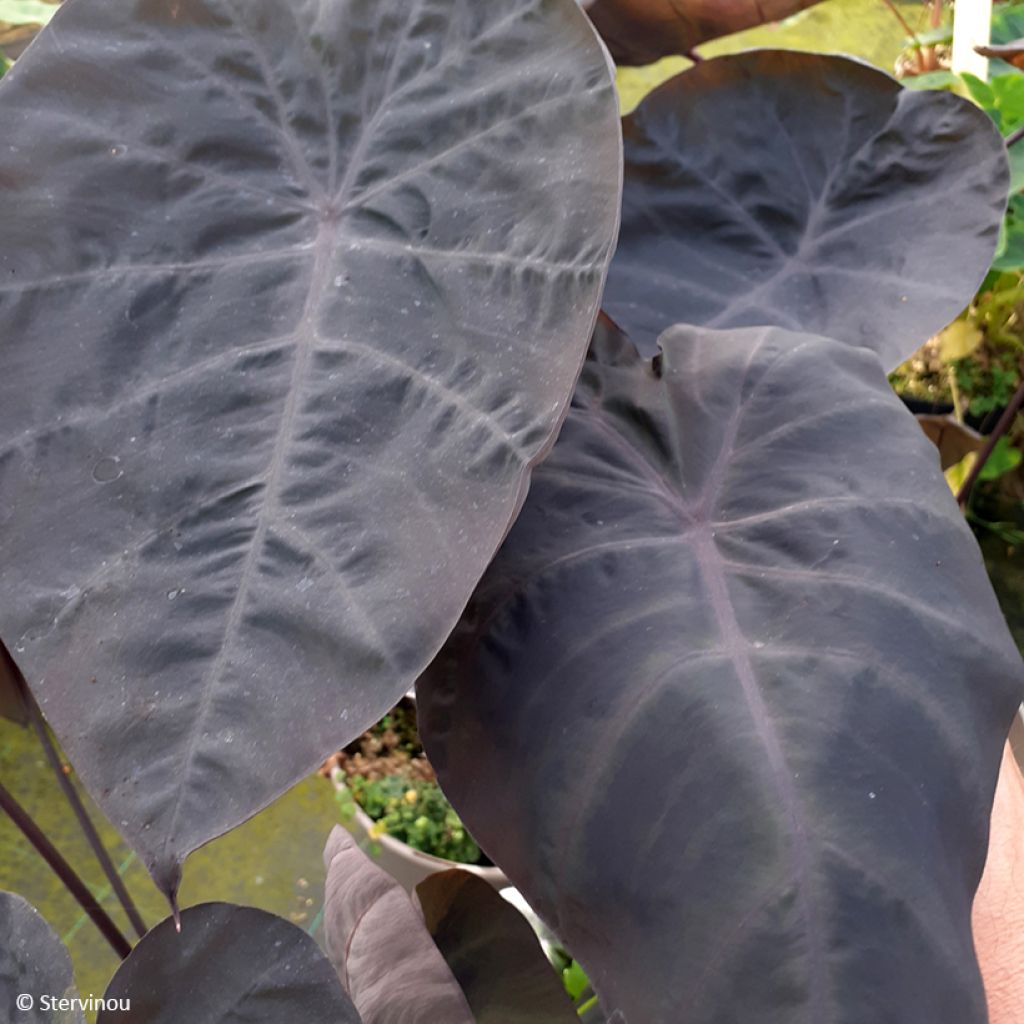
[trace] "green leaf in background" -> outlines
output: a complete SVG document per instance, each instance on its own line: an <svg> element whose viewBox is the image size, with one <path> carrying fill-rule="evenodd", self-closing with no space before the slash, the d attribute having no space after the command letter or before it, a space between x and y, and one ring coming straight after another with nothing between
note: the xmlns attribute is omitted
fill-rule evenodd
<svg viewBox="0 0 1024 1024"><path fill-rule="evenodd" d="M972 99L987 112L1002 133L1006 135L1024 124L1024 73L1011 69L1008 73L994 75L988 83L969 73L963 73L962 78ZM1008 149L1011 169L1011 194L1024 190L1024 151L1019 146Z"/></svg>
<svg viewBox="0 0 1024 1024"><path fill-rule="evenodd" d="M988 82L968 72L961 76L969 91L971 98L991 114L995 109L995 92Z"/></svg>
<svg viewBox="0 0 1024 1024"><path fill-rule="evenodd" d="M946 68L921 74L909 76L901 80L903 85L910 89L919 90L936 89L959 93L962 92L960 76Z"/></svg>
<svg viewBox="0 0 1024 1024"><path fill-rule="evenodd" d="M979 476L979 480L986 481L995 480L1018 467L1024 458L1022 451L1011 444L1008 438L1004 436L998 441L981 472Z"/></svg>
<svg viewBox="0 0 1024 1024"><path fill-rule="evenodd" d="M940 352L943 362L950 362L965 358L978 348L984 339L984 334L975 323L963 319L959 319L953 322L938 334Z"/></svg>
<svg viewBox="0 0 1024 1024"><path fill-rule="evenodd" d="M1004 45L1024 36L1024 3L1011 3L996 6L993 11L991 29L991 43L998 45Z"/></svg>
<svg viewBox="0 0 1024 1024"><path fill-rule="evenodd" d="M993 75L987 83L969 73L963 73L963 78L972 98L989 113L1002 132L1007 133L1024 122L1024 74L1018 71L1013 71L1008 73Z"/></svg>
<svg viewBox="0 0 1024 1024"><path fill-rule="evenodd" d="M1024 457L1022 451L1011 444L1008 438L1004 436L999 439L979 475L979 481L993 481L1019 467ZM944 472L951 489L955 494L959 491L971 470L977 455L973 451Z"/></svg>
<svg viewBox="0 0 1024 1024"><path fill-rule="evenodd" d="M46 3L39 0L0 0L0 22L10 25L37 24L46 25L58 8L56 4Z"/></svg>
<svg viewBox="0 0 1024 1024"><path fill-rule="evenodd" d="M1024 3L996 4L993 9L990 38L991 44L998 46L1010 44L1024 37ZM995 58L990 61L990 75L1000 75L1015 70L1011 64L1001 59Z"/></svg>
<svg viewBox="0 0 1024 1024"><path fill-rule="evenodd" d="M953 26L949 24L917 32L915 36L906 38L905 46L915 49L939 45L951 45L953 40Z"/></svg>
<svg viewBox="0 0 1024 1024"><path fill-rule="evenodd" d="M1012 272L1024 269L1024 196L1018 194L1011 197L1001 233L996 255L991 269L1002 272Z"/></svg>
<svg viewBox="0 0 1024 1024"><path fill-rule="evenodd" d="M573 960L562 972L563 981L566 991L575 1003L589 986L589 979L577 961Z"/></svg>

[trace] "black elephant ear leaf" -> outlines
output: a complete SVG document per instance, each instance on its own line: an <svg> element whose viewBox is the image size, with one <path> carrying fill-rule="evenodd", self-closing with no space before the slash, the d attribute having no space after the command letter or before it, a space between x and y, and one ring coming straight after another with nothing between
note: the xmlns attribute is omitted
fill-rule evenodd
<svg viewBox="0 0 1024 1024"><path fill-rule="evenodd" d="M0 1019L21 1024L85 1024L81 1001L75 989L71 960L67 950L59 938L35 908L19 895L0 891ZM50 1009L43 1000L44 995L58 1001L57 1009ZM28 1007L18 1002L19 997L32 999ZM59 1000L67 1000L70 1005L62 1009Z"/></svg>
<svg viewBox="0 0 1024 1024"><path fill-rule="evenodd" d="M800 1020L831 1024L857 1019L982 1024L986 1011L971 935L970 904L985 860L988 819L1004 738L1024 690L1024 670L990 587L976 544L941 474L932 445L890 389L876 357L862 348L773 328L720 331L677 326L663 335L659 360L644 362L622 339L600 330L558 445L536 474L527 504L449 643L417 687L420 731L443 788L477 840L581 963L609 1014L651 1024Z"/></svg>
<svg viewBox="0 0 1024 1024"><path fill-rule="evenodd" d="M433 874L418 885L415 892L428 930L460 985L478 1024L578 1024L577 1014L528 921L487 882L467 871L453 870Z"/></svg>
<svg viewBox="0 0 1024 1024"><path fill-rule="evenodd" d="M0 716L19 725L27 725L29 721L28 710L25 701L25 683L20 670L5 645L0 640Z"/></svg>
<svg viewBox="0 0 1024 1024"><path fill-rule="evenodd" d="M205 903L185 909L180 916L180 933L170 917L148 932L119 967L105 993L96 1024L212 1024L279 1024L283 1021L316 1024L361 1024L359 1015L344 992L331 965L310 935L290 922L262 910L223 903Z"/></svg>
<svg viewBox="0 0 1024 1024"><path fill-rule="evenodd" d="M324 929L327 950L344 987L367 1024L476 1024L466 997L430 935L410 897L393 878L375 864L361 851L352 836L342 827L334 827L323 855L327 869Z"/></svg>
<svg viewBox="0 0 1024 1024"><path fill-rule="evenodd" d="M583 13L568 0L107 0L66 3L0 85L1 176L9 209L0 272L0 591L19 596L0 605L0 634L13 644L34 691L85 783L170 896L189 851L251 816L391 707L441 646L522 501L531 467L551 443L584 358L617 225L621 151L616 102L606 54Z"/></svg>
<svg viewBox="0 0 1024 1024"><path fill-rule="evenodd" d="M617 63L629 65L649 64L662 57L674 54L689 55L697 46L716 38L789 17L816 4L821 0L583 0L584 6Z"/></svg>
<svg viewBox="0 0 1024 1024"><path fill-rule="evenodd" d="M700 63L651 93L624 122L626 169L621 236L603 306L648 355L661 331L679 322L721 328L763 325L810 332L873 349L891 370L965 308L993 262L1010 180L1005 147L991 120L971 102L946 92L906 90L888 75L848 58L783 51L753 51Z"/></svg>

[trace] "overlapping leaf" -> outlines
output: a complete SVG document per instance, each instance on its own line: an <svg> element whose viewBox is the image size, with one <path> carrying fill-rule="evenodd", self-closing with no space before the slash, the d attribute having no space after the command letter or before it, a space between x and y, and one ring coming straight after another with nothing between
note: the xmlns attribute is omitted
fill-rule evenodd
<svg viewBox="0 0 1024 1024"><path fill-rule="evenodd" d="M530 470L557 428L585 351L617 222L620 154L614 96L605 53L572 0L178 0L71 0L0 86L0 177L8 204L0 270L0 627L87 787L170 895L187 852L249 816L393 705L444 640L521 502Z"/></svg>
<svg viewBox="0 0 1024 1024"><path fill-rule="evenodd" d="M57 1000L77 998L70 956L58 937L38 912L22 896L0 891L0 1019L21 1024L82 1024L84 1018L80 1008L63 1011L50 1009L43 1001L44 996ZM27 1007L18 1003L19 996L31 998L31 1005Z"/></svg>
<svg viewBox="0 0 1024 1024"><path fill-rule="evenodd" d="M893 368L964 309L988 270L996 248L1008 191L1006 148L988 118L970 102L946 92L910 92L882 72L847 58L782 51L754 51L701 63L653 92L625 122L626 173L621 240L609 277L604 308L649 355L660 332L678 321L719 328L766 325L819 334L874 349Z"/></svg>
<svg viewBox="0 0 1024 1024"><path fill-rule="evenodd" d="M604 39L618 64L648 64L670 54L688 54L697 46L714 38L748 29L767 22L783 19L814 5L821 0L583 0L585 8Z"/></svg>
<svg viewBox="0 0 1024 1024"><path fill-rule="evenodd" d="M398 882L362 854L354 839L341 827L334 828L324 853L327 870L324 929L328 953L343 984L366 1024L475 1024L464 994L426 928L422 917Z"/></svg>
<svg viewBox="0 0 1024 1024"><path fill-rule="evenodd" d="M0 640L0 716L19 725L27 725L29 720L28 713L23 694L24 681L18 667Z"/></svg>
<svg viewBox="0 0 1024 1024"><path fill-rule="evenodd" d="M109 1003L100 1009L97 1024L227 1024L298 1024L360 1024L360 1018L341 986L329 961L306 931L266 911L222 903L208 903L188 908L182 913L180 934L170 917L147 934L118 969L102 999Z"/></svg>
<svg viewBox="0 0 1024 1024"><path fill-rule="evenodd" d="M984 863L988 815L1005 733L1024 688L1021 662L991 591L976 545L939 471L932 445L892 393L875 356L857 347L780 330L674 328L662 338L663 354L653 364L602 331L555 450L536 474L528 502L450 642L418 686L421 733L445 790L477 839L583 964L608 1012L645 1024L775 1021L982 1024L985 1012L970 931L970 902Z"/></svg>
<svg viewBox="0 0 1024 1024"><path fill-rule="evenodd" d="M977 453L984 445L986 438L970 427L958 421L954 415L917 415L915 418L925 434L938 450L941 468L945 470L958 463L972 453Z"/></svg>
<svg viewBox="0 0 1024 1024"><path fill-rule="evenodd" d="M575 1010L528 920L487 882L467 871L452 870L431 875L416 887L416 895L429 932L464 993L477 1024L579 1024Z"/></svg>

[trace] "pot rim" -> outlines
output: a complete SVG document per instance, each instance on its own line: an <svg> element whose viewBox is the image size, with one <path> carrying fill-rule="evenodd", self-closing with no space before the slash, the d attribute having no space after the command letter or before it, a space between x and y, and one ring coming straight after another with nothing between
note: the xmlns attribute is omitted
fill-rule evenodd
<svg viewBox="0 0 1024 1024"><path fill-rule="evenodd" d="M477 875L487 881L497 889L512 885L499 867L493 866L468 864L429 854L411 847L405 842L384 833L372 839L395 856L436 872L455 869L467 871ZM358 803L353 796L354 818L363 832L369 836L374 826L375 822ZM343 773L340 768L335 768L331 774L331 781L336 791L349 790L345 783Z"/></svg>

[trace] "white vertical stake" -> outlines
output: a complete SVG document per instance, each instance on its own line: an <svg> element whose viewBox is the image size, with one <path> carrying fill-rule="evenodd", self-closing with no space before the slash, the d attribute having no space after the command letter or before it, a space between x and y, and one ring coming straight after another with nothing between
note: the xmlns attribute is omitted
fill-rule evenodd
<svg viewBox="0 0 1024 1024"><path fill-rule="evenodd" d="M952 70L957 73L968 72L984 80L988 77L988 60L974 52L975 45L987 45L990 41L992 5L992 0L956 0L955 6L954 30L952 56Z"/></svg>

